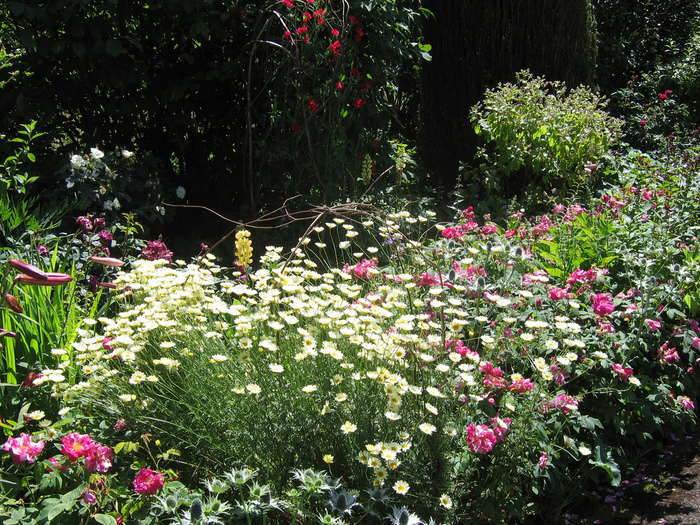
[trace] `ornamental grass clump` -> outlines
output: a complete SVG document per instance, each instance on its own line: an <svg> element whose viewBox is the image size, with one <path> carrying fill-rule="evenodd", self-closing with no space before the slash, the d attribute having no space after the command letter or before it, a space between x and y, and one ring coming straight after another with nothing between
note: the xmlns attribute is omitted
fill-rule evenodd
<svg viewBox="0 0 700 525"><path fill-rule="evenodd" d="M189 473L251 468L272 494L293 490L293 478L311 480L304 472L325 472L354 495L357 506L366 509L377 495L402 516L453 522L458 514L473 520L507 521L535 513L555 517L584 493L590 483L619 484L629 453L622 436L634 436L637 447L650 447L664 432L690 424L697 385L691 371L698 356L697 329L676 306L673 281L648 287L649 274L615 282L617 257L609 261L594 249L581 261L545 244L557 236L578 238L592 225L625 220L614 199L604 197L598 214L586 212L589 222L574 219L591 207L580 206L569 213L531 219L515 214L507 230L467 208L450 224L432 224L431 213L317 218L292 252L268 246L256 265L231 271L216 265L210 255L197 264L138 261L116 278L122 307L117 315L86 320L62 367L64 380L51 383L52 394L64 404L83 406L107 421L123 421L128 432L148 433L182 452L180 468ZM341 519L340 499L327 515ZM632 257L620 248L619 258Z"/></svg>

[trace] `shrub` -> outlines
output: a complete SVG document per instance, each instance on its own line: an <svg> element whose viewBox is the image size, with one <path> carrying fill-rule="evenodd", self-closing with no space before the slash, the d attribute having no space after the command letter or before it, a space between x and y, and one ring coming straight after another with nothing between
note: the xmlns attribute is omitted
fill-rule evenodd
<svg viewBox="0 0 700 525"><path fill-rule="evenodd" d="M588 181L584 165L600 161L619 137L621 122L611 117L604 111L605 101L584 86L568 90L562 82L550 82L540 77L534 77L527 71L521 71L515 84L501 84L495 89L486 91L485 99L472 108L470 117L477 134L483 137L488 146L479 150L477 157L488 177L493 191L497 192L503 187L510 189L511 194L529 183L546 190L558 185L561 191L574 190ZM517 175L520 179L511 184L505 181Z"/></svg>
<svg viewBox="0 0 700 525"><path fill-rule="evenodd" d="M104 152L97 148L90 148L90 153L81 155L75 153L56 175L61 185L48 193L57 199L71 201L78 212L87 212L96 213L105 218L108 223L112 224L123 221L123 213L129 213L141 222L152 224L163 223L166 211L162 204L164 199L175 200L177 190L173 187L164 188L159 178L160 164L154 157L139 158L138 154L125 149Z"/></svg>

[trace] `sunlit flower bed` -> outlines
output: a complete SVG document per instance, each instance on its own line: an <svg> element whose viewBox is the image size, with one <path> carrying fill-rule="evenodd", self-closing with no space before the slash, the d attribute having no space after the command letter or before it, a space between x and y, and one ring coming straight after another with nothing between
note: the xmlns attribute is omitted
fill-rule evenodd
<svg viewBox="0 0 700 525"><path fill-rule="evenodd" d="M211 255L197 261L139 260L121 270L113 282L121 306L114 316L84 319L71 345L54 351L55 365L29 377L24 387L50 393L56 405L57 424L46 420L44 410L25 411L23 433L4 444L18 470L5 476L11 483L31 471L23 483L40 509L39 520L75 512L109 524L137 518L148 524L175 518L187 524L205 520L344 523L388 519L395 523L501 522L536 515L552 521L600 486L619 484L637 456L654 448L666 435L688 431L694 422L700 328L693 316L698 313L697 191L692 171L660 175L663 165L638 157L646 177L627 168L628 184L586 204L556 205L550 214L529 218L517 211L499 225L469 208L459 210L455 222L436 224L433 213L363 213L345 206L318 217L292 251L269 246L256 261L252 250L256 232L242 229L236 234L237 266L222 268ZM69 484L72 491L59 498L42 498L39 493Z"/></svg>
<svg viewBox="0 0 700 525"><path fill-rule="evenodd" d="M325 520L397 513L396 518L448 520L489 518L499 520L536 513L555 514L585 493L588 480L617 484L630 455L692 419L693 368L700 343L698 325L682 315L683 293L675 280L619 277L661 264L650 259L611 278L616 262L635 258L633 248L619 245L614 260L591 252L576 265L575 255L588 253L582 235L593 228L622 228L639 210L634 199L663 202L664 194L635 192L601 199L598 210L557 206L553 214L530 221L516 213L507 228L477 218L471 208L462 211L456 224L432 225L430 214L403 213L357 219L330 216L320 220L290 255L270 246L252 269L250 234L238 234L240 271L226 270L207 258L199 265L140 260L116 279L123 307L115 317L89 319L58 368L44 370L40 379L65 406L61 414L70 419L83 409L132 436L149 434L171 452L169 467L185 473L183 480L236 468L264 483L266 497L253 498L256 514L290 513L270 494L282 495L305 472L318 474L332 504ZM314 507L294 504L298 512L323 516L325 498ZM349 261L341 268L323 266L330 258ZM570 254L562 253L566 242L572 242Z"/></svg>

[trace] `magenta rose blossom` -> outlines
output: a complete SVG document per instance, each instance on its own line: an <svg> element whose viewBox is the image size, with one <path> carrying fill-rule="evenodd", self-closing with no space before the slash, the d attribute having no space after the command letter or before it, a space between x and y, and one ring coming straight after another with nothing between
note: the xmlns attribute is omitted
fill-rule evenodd
<svg viewBox="0 0 700 525"><path fill-rule="evenodd" d="M614 306L611 300L611 295L608 293L600 293L598 294L592 294L592 307L595 313L602 317L608 315L614 311Z"/></svg>
<svg viewBox="0 0 700 525"><path fill-rule="evenodd" d="M67 435L62 438L63 447L61 451L64 454L72 461L76 461L80 458L88 455L95 445L95 443L89 435L82 435L76 432Z"/></svg>
<svg viewBox="0 0 700 525"><path fill-rule="evenodd" d="M110 447L99 444L95 444L86 456L86 460L85 465L89 472L107 472L112 465L111 461L114 456L114 454Z"/></svg>
<svg viewBox="0 0 700 525"><path fill-rule="evenodd" d="M44 449L44 442L40 441L35 443L31 441L33 435L22 433L19 438L9 438L8 440L4 445L4 450L11 452L14 463L19 464L25 461L31 463L35 461L37 455Z"/></svg>
<svg viewBox="0 0 700 525"><path fill-rule="evenodd" d="M163 486L162 474L161 474L150 469L141 469L134 480L134 489L136 493L153 495L157 493L159 489Z"/></svg>
<svg viewBox="0 0 700 525"><path fill-rule="evenodd" d="M482 424L477 426L473 423L470 423L467 428L467 441L468 445L473 452L484 454L490 452L497 441L497 438L493 430Z"/></svg>
<svg viewBox="0 0 700 525"><path fill-rule="evenodd" d="M612 370L618 374L622 378L624 382L627 382L629 378L633 375L633 369L630 367L625 367L620 364L612 364Z"/></svg>

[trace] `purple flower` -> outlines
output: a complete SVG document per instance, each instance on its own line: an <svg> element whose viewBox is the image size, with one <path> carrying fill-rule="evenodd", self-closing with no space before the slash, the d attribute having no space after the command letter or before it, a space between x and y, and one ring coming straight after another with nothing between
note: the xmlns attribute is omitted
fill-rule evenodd
<svg viewBox="0 0 700 525"><path fill-rule="evenodd" d="M113 238L113 234L109 231L104 229L100 231L97 233L101 243L104 245L108 245L112 242Z"/></svg>
<svg viewBox="0 0 700 525"><path fill-rule="evenodd" d="M89 216L79 216L75 221L79 224L83 231L88 232L92 230L93 229L93 225L91 221Z"/></svg>
<svg viewBox="0 0 700 525"><path fill-rule="evenodd" d="M153 241L148 241L147 246L143 248L141 254L147 260L156 261L154 260L164 259L170 263L172 263L172 259L173 253L169 251L164 242L160 239Z"/></svg>

